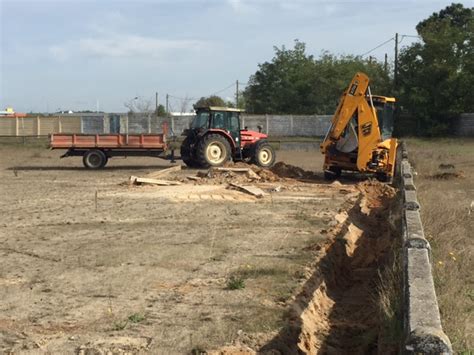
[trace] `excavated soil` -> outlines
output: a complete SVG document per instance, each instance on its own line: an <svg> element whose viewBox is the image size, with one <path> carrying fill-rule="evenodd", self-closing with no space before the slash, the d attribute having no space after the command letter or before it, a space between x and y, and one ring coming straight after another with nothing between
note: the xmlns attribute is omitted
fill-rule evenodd
<svg viewBox="0 0 474 355"><path fill-rule="evenodd" d="M213 168L208 169L207 171L198 171L193 177L198 178L197 180L193 179L196 184L209 185L214 185L234 183L266 183L285 182L291 184L292 180L303 180L322 181L321 177L312 172L303 169L299 167L281 162L276 163L271 169L264 169L255 165L242 162L233 163L233 162L226 163L224 168L237 168L251 170L248 172L228 171L224 171ZM174 179L183 182L189 182L189 178L183 177L183 174L175 174Z"/></svg>
<svg viewBox="0 0 474 355"><path fill-rule="evenodd" d="M315 272L309 277L302 290L296 297L291 309L287 327L260 350L270 353L277 351L281 353L334 354L378 354L378 339L380 328L380 316L378 312L378 296L376 290L378 279L378 272L387 261L390 249L394 243L396 236L391 222L390 209L396 193L393 188L375 181L367 181L358 184L359 195L354 199L352 207L339 213L336 217L338 224L327 232L332 237L323 246L319 245L314 246L318 253L314 267Z"/></svg>

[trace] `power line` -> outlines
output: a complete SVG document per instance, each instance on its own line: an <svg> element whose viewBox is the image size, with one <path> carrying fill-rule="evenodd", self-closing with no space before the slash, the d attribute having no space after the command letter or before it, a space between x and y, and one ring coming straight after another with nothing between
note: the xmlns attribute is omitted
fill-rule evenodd
<svg viewBox="0 0 474 355"><path fill-rule="evenodd" d="M223 89L220 90L213 93L212 95L217 95L217 94L222 92L234 86L236 84L234 83L231 84Z"/></svg>
<svg viewBox="0 0 474 355"><path fill-rule="evenodd" d="M199 97L179 97L174 95L168 94L169 97L172 98L180 100L197 100L201 98ZM234 82L220 90L214 92L210 95L216 95L222 92L231 88L232 86L233 88L235 84ZM241 83L239 80L239 85L245 86L249 84L247 83Z"/></svg>
<svg viewBox="0 0 474 355"><path fill-rule="evenodd" d="M417 38L421 39L422 37L418 35L409 35L401 34L402 37Z"/></svg>
<svg viewBox="0 0 474 355"><path fill-rule="evenodd" d="M362 57L370 53L379 48L392 41L393 39L394 41L394 37L391 38L380 44L368 51L358 56Z"/></svg>

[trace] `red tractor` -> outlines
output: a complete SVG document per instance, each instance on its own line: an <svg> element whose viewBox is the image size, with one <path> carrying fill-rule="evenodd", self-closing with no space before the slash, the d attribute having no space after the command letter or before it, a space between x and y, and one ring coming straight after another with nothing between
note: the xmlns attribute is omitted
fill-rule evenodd
<svg viewBox="0 0 474 355"><path fill-rule="evenodd" d="M196 109L196 115L189 128L182 133L185 137L180 150L181 158L188 167L204 167L220 166L229 161L243 161L252 163L265 168L269 168L274 165L276 156L274 150L267 140L267 135L260 132L252 131L245 128L241 130L240 123L240 114L243 110L223 107L201 107Z"/></svg>

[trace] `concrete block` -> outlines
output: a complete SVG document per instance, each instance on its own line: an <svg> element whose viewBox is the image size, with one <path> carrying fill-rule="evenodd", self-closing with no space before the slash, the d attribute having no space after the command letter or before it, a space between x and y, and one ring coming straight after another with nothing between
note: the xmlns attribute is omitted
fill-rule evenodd
<svg viewBox="0 0 474 355"><path fill-rule="evenodd" d="M403 176L402 177L402 185L405 190L409 190L416 191L416 187L415 185L412 177L406 177L405 175Z"/></svg>
<svg viewBox="0 0 474 355"><path fill-rule="evenodd" d="M405 341L405 348L407 352L418 354L451 354L452 350L450 341L442 329L438 305L435 292L429 257L429 251L426 249L408 248L406 251L406 276L405 280L407 315L407 337Z"/></svg>
<svg viewBox="0 0 474 355"><path fill-rule="evenodd" d="M412 171L410 163L406 160L404 158L401 163L401 175L408 178L412 177Z"/></svg>
<svg viewBox="0 0 474 355"><path fill-rule="evenodd" d="M431 249L429 243L425 237L420 215L419 211L415 210L405 210L404 214L405 218L406 228L406 233L407 237L406 239L405 246L409 248L423 248L429 250Z"/></svg>
<svg viewBox="0 0 474 355"><path fill-rule="evenodd" d="M403 190L404 198L404 208L408 210L415 210L415 211L420 209L420 205L417 199L416 191L412 190L405 190L407 189Z"/></svg>
<svg viewBox="0 0 474 355"><path fill-rule="evenodd" d="M406 146L406 144L403 140L401 143L401 151L402 159L408 159L408 154Z"/></svg>

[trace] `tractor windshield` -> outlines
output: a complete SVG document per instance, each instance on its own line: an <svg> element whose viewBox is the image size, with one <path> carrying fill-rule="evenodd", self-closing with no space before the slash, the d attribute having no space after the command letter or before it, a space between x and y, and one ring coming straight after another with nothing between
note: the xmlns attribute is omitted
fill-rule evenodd
<svg viewBox="0 0 474 355"><path fill-rule="evenodd" d="M191 124L191 129L197 129L204 128L208 128L209 124L209 120L210 114L209 112L202 111L198 113L194 119Z"/></svg>

